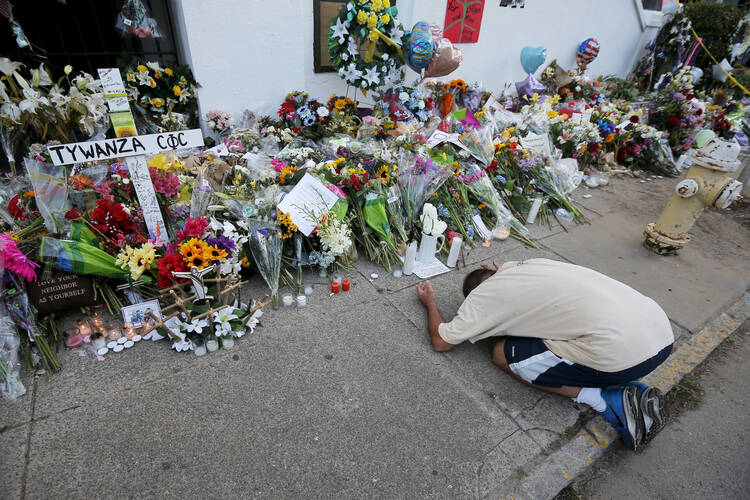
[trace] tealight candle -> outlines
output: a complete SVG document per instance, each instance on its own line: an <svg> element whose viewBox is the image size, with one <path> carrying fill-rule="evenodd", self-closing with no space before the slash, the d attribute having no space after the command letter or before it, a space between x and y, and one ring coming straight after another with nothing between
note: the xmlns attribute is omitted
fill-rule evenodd
<svg viewBox="0 0 750 500"><path fill-rule="evenodd" d="M208 352L214 352L218 350L219 348L219 344L218 340L213 339L206 341L206 348Z"/></svg>
<svg viewBox="0 0 750 500"><path fill-rule="evenodd" d="M129 348L133 346L134 344L135 343L131 340L127 340L123 345L125 348Z"/></svg>
<svg viewBox="0 0 750 500"><path fill-rule="evenodd" d="M307 296L305 295L298 295L296 299L297 305L297 307L302 308L306 307L307 303Z"/></svg>
<svg viewBox="0 0 750 500"><path fill-rule="evenodd" d="M230 349L234 347L234 340L231 336L221 337L221 344L222 348L226 349Z"/></svg>
<svg viewBox="0 0 750 500"><path fill-rule="evenodd" d="M124 346L121 344L117 344L112 350L114 351L112 352L118 353L124 350Z"/></svg>
<svg viewBox="0 0 750 500"><path fill-rule="evenodd" d="M203 344L197 344L194 349L194 352L196 356L204 356L207 352L206 346Z"/></svg>
<svg viewBox="0 0 750 500"><path fill-rule="evenodd" d="M282 302L285 308L286 307L291 307L293 304L294 300L292 295L290 294L284 294L282 297Z"/></svg>
<svg viewBox="0 0 750 500"><path fill-rule="evenodd" d="M131 340L134 342L138 342L142 340L142 336L137 334L133 336Z"/></svg>
<svg viewBox="0 0 750 500"><path fill-rule="evenodd" d="M129 341L128 340L127 337L121 336L116 340L117 344L121 344L120 345L124 344Z"/></svg>
<svg viewBox="0 0 750 500"><path fill-rule="evenodd" d="M109 349L105 346L97 350L97 354L101 356L102 356L108 353Z"/></svg>
<svg viewBox="0 0 750 500"><path fill-rule="evenodd" d="M393 277L396 278L400 278L404 275L403 274L402 270L398 269L397 269L393 271Z"/></svg>
<svg viewBox="0 0 750 500"><path fill-rule="evenodd" d="M340 290L339 289L339 283L335 281L334 280L331 284L331 292L334 294L338 294Z"/></svg>
<svg viewBox="0 0 750 500"><path fill-rule="evenodd" d="M350 282L348 279L344 279L341 283L342 289L344 291L349 291L350 289Z"/></svg>
<svg viewBox="0 0 750 500"><path fill-rule="evenodd" d="M109 349L113 349L118 345L116 341L111 341L107 343L106 347Z"/></svg>
<svg viewBox="0 0 750 500"><path fill-rule="evenodd" d="M111 327L111 328L108 333L108 336L110 340L117 340L122 337L122 333L120 329L117 327Z"/></svg>
<svg viewBox="0 0 750 500"><path fill-rule="evenodd" d="M304 294L307 295L312 295L313 291L313 289L312 285L306 285L304 289Z"/></svg>
<svg viewBox="0 0 750 500"><path fill-rule="evenodd" d="M78 334L84 337L90 336L92 334L92 330L88 323L81 320L78 320L77 324Z"/></svg>
<svg viewBox="0 0 750 500"><path fill-rule="evenodd" d="M132 326L128 326L126 327L125 336L126 336L128 340L132 340L135 335L137 334L136 329Z"/></svg>

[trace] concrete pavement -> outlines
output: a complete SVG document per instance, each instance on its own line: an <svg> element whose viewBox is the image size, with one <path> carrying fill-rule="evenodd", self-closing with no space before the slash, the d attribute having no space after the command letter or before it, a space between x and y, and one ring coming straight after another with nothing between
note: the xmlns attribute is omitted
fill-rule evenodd
<svg viewBox="0 0 750 500"><path fill-rule="evenodd" d="M14 403L0 403L0 498L16 498L104 496L109 497L248 497L271 498L317 497L480 498L499 495L503 486L538 470L539 464L560 451L591 414L564 398L527 388L496 369L490 362L489 342L461 346L447 354L433 353L426 335L426 317L416 297L414 276L397 279L361 260L349 274L353 290L330 298L321 279L310 276L306 280L320 283L305 310L268 310L255 334L243 337L233 349L200 357L172 352L165 343L145 343L101 361L67 352L63 357L64 371L50 380L26 378L28 395ZM515 241L496 242L489 248L478 247L467 256L468 264L545 257L566 260L596 269L624 281L663 305L671 319L680 343L700 334L705 324L736 303L750 286L750 230L726 214L706 213L694 230L694 242L677 257L658 257L640 246L643 227L657 218L677 180L666 179L645 184L623 178L602 189L581 190L575 195L586 208L591 225L533 229L541 250L528 248ZM461 302L460 284L469 267L433 279L442 315L451 318ZM265 293L262 281L255 279L246 292L258 296Z"/></svg>

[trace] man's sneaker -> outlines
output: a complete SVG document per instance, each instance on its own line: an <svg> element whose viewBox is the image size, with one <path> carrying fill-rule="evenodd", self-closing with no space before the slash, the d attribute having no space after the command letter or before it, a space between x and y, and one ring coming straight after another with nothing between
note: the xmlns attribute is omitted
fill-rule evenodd
<svg viewBox="0 0 750 500"><path fill-rule="evenodd" d="M633 386L613 386L602 389L602 398L606 401L607 407L600 415L617 430L623 440L624 444L631 450L635 451L642 441L644 433L644 427L638 400L637 389Z"/></svg>
<svg viewBox="0 0 750 500"><path fill-rule="evenodd" d="M649 386L642 382L635 381L627 384L637 389L638 400L643 418L644 432L643 444L648 443L659 432L666 426L666 418L665 399L663 393L657 388Z"/></svg>

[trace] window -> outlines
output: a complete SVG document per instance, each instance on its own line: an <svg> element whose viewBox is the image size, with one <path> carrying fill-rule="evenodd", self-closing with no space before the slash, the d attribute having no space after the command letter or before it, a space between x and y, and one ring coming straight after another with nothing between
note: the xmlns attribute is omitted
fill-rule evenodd
<svg viewBox="0 0 750 500"><path fill-rule="evenodd" d="M663 0L642 0L642 5L644 10L649 10L660 11L662 10Z"/></svg>
<svg viewBox="0 0 750 500"><path fill-rule="evenodd" d="M118 59L124 56L142 56L155 60L178 61L178 57L168 0L143 0L158 24L162 37L155 39L141 39L123 34L114 27L123 0L67 0L65 4L54 0L37 1L21 0L11 0L14 17L22 27L34 50L19 48L6 24L5 29L0 29L0 54L33 67L44 61L54 75L62 75L63 67L67 64L72 65L75 71L85 71L96 75L96 69L102 67L116 67Z"/></svg>

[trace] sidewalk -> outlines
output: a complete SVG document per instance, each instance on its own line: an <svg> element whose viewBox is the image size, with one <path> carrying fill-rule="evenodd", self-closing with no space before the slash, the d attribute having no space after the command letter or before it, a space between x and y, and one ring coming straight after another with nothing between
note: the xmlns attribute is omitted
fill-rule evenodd
<svg viewBox="0 0 750 500"><path fill-rule="evenodd" d="M499 495L508 479L524 476L554 450L566 450L564 444L592 414L564 398L531 389L511 379L490 363L491 342L463 345L446 354L433 353L426 334L426 317L415 295L416 277L395 278L362 260L351 273L352 291L329 299L325 285L318 285L307 309L268 311L256 333L242 338L232 351L220 351L202 358L170 351L166 344L142 344L102 361L67 353L63 356L64 371L48 382L44 377L26 381L28 394L14 404L0 403L0 476L3 480L2 498L81 497L96 494L108 497L261 497L270 498L321 497L476 498ZM494 242L491 248L477 247L467 258L469 265L541 257L565 260L596 269L630 285L659 302L672 320L678 343L686 342L742 297L750 285L750 229L726 213L705 213L693 231L694 241L676 257L660 257L641 247L642 231L662 210L676 181L668 178L643 184L624 178L603 189L577 191L575 197L585 206L592 225L532 229L541 250L532 249L514 241ZM433 279L441 312L449 319L461 303L460 285L469 267ZM250 284L255 297L265 293L261 281ZM750 314L750 299L745 307L735 308L738 314Z"/></svg>

